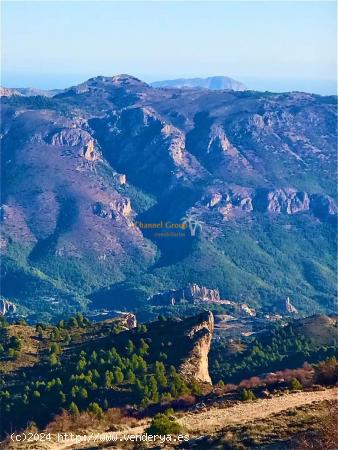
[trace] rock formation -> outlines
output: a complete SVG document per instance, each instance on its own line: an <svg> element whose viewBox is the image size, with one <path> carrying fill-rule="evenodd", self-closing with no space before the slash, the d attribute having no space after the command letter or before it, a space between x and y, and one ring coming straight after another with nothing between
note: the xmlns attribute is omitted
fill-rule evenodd
<svg viewBox="0 0 338 450"><path fill-rule="evenodd" d="M14 303L4 299L0 299L0 315L4 315L12 313L15 313L17 308L15 304Z"/></svg>
<svg viewBox="0 0 338 450"><path fill-rule="evenodd" d="M120 197L122 198L112 200L108 205L106 205L100 202L96 202L92 207L93 213L98 216L104 218L116 219L118 215L121 215L127 217L131 215L132 211L130 202L130 198L124 198Z"/></svg>
<svg viewBox="0 0 338 450"><path fill-rule="evenodd" d="M298 191L292 188L288 188L272 190L266 189L252 189L236 187L226 190L209 190L196 205L198 207L205 207L211 210L216 210L225 218L230 219L244 213L249 213L253 211L274 214L283 214L292 215L300 213L310 213L324 221L337 215L337 206L335 200L329 196L318 194L313 194L303 191Z"/></svg>
<svg viewBox="0 0 338 450"><path fill-rule="evenodd" d="M182 323L185 329L185 335L188 340L188 344L190 348L187 355L181 363L179 367L179 371L186 380L194 380L202 382L211 383L211 380L208 369L208 354L210 349L211 341L214 329L214 318L212 312L204 312L197 316L184 320Z"/></svg>
<svg viewBox="0 0 338 450"><path fill-rule="evenodd" d="M217 302L221 301L219 291L216 289L209 289L205 287L193 283L186 286L185 288L177 290L172 290L157 294L149 298L148 301L153 305L158 306L169 305L173 305L181 303L188 303L192 304L198 301L207 302Z"/></svg>
<svg viewBox="0 0 338 450"><path fill-rule="evenodd" d="M287 297L284 304L284 309L287 314L298 314L298 310L293 306L289 297Z"/></svg>
<svg viewBox="0 0 338 450"><path fill-rule="evenodd" d="M84 158L89 161L95 161L99 159L99 155L94 145L94 141L92 140L91 139L85 147L84 152Z"/></svg>
<svg viewBox="0 0 338 450"><path fill-rule="evenodd" d="M126 312L118 312L115 314L117 314L115 318L111 320L115 323L115 322L122 328L131 330L137 326L137 322L136 315L132 313Z"/></svg>

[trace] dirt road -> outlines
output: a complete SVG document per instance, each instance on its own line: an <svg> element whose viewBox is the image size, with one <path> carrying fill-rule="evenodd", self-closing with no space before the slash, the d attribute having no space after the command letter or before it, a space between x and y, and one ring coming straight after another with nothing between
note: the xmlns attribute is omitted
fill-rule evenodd
<svg viewBox="0 0 338 450"><path fill-rule="evenodd" d="M191 434L209 434L223 429L226 425L235 424L241 424L263 418L273 415L286 410L320 401L337 399L338 389L329 389L327 390L312 392L301 392L293 393L269 399L260 399L256 401L246 403L242 402L231 407L217 408L213 407L206 411L201 412L197 414L189 414L178 420L187 430Z"/></svg>
<svg viewBox="0 0 338 450"><path fill-rule="evenodd" d="M207 410L196 413L188 413L183 417L177 419L180 424L184 426L186 433L191 436L208 435L222 430L228 425L241 424L265 418L293 408L318 402L337 399L338 388L312 392L297 392L275 397L268 399L259 399L253 402L244 402L238 403L232 406L223 406L219 405L211 407ZM95 448L99 441L94 442L90 434L86 435L87 443L77 444L73 441L43 443L21 446L23 445L10 444L6 449L31 450L78 450L88 448ZM132 427L116 433L117 442L124 439L124 436L131 435L142 435L150 422L145 420L136 427Z"/></svg>

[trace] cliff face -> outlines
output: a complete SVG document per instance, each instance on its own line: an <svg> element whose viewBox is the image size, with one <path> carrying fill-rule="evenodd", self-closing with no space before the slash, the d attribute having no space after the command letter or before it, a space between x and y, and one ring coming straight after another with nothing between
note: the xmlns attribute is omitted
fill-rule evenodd
<svg viewBox="0 0 338 450"><path fill-rule="evenodd" d="M333 198L329 196L321 194L311 194L304 191L300 191L290 188L272 190L266 189L257 189L234 187L225 191L218 188L212 188L207 191L199 202L195 206L202 211L203 209L207 212L217 211L225 220L230 220L249 215L253 212L266 213L273 215L293 215L301 213L309 213L323 221L327 221L337 215L337 206Z"/></svg>
<svg viewBox="0 0 338 450"><path fill-rule="evenodd" d="M183 377L189 380L196 380L202 382L211 383L211 380L208 369L208 354L210 349L212 336L214 329L214 318L212 312L205 312L194 318L188 319L185 323L187 330L185 334L189 340L191 345L191 349L186 357L179 367L179 371Z"/></svg>

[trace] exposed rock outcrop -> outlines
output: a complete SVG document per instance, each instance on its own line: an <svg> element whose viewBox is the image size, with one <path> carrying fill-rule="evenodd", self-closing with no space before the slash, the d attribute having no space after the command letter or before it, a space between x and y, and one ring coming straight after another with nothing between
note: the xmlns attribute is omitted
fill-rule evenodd
<svg viewBox="0 0 338 450"><path fill-rule="evenodd" d="M96 202L92 207L93 213L98 216L104 218L116 219L117 216L121 215L125 217L129 217L131 215L132 211L130 200L131 199L122 197L119 199L115 199L111 201L108 205L106 205L100 202Z"/></svg>
<svg viewBox="0 0 338 450"><path fill-rule="evenodd" d="M314 194L310 194L290 188L286 189L279 189L272 191L264 190L266 189L257 190L253 201L254 209L258 211L267 211L273 213L285 213L290 215L302 212L311 212L318 217L325 220L334 215L337 214L337 206L334 200L329 195Z"/></svg>
<svg viewBox="0 0 338 450"><path fill-rule="evenodd" d="M77 128L66 128L53 134L47 138L47 142L54 146L71 146L71 147L75 146L79 146L83 147L87 146L92 139L91 135L87 131Z"/></svg>
<svg viewBox="0 0 338 450"><path fill-rule="evenodd" d="M298 314L298 310L293 306L289 297L287 297L284 303L283 307L286 313L289 314Z"/></svg>
<svg viewBox="0 0 338 450"><path fill-rule="evenodd" d="M186 330L184 335L188 338L191 348L187 355L179 367L179 371L183 377L189 380L196 380L202 382L211 383L211 380L208 369L208 354L210 349L211 341L214 329L214 318L212 312L205 312L197 316L184 320L182 323Z"/></svg>
<svg viewBox="0 0 338 450"><path fill-rule="evenodd" d="M120 327L124 329L128 329L130 330L137 327L137 320L135 314L127 312L126 313L122 312L118 312L115 314L117 314L115 318L114 319L107 321L109 322L113 321L115 323Z"/></svg>
<svg viewBox="0 0 338 450"><path fill-rule="evenodd" d="M14 303L4 299L0 299L0 315L4 315L12 313L15 313L17 308L15 304Z"/></svg>
<svg viewBox="0 0 338 450"><path fill-rule="evenodd" d="M324 221L328 220L337 214L338 208L333 198L327 195L318 194L314 194L290 188L271 190L264 188L253 189L240 187L234 187L224 191L210 189L195 206L200 207L205 207L211 210L216 209L224 218L229 219L245 212L257 211L258 212L267 212L273 214L284 214L291 215L299 213L311 213L315 216Z"/></svg>
<svg viewBox="0 0 338 450"><path fill-rule="evenodd" d="M157 294L156 294L148 299L150 303L157 306L168 305L174 305L180 303L189 303L191 304L198 301L213 302L217 302L221 301L219 291L216 289L209 289L202 286L202 287L194 283L195 284L188 284L185 288L177 290L172 290Z"/></svg>
<svg viewBox="0 0 338 450"><path fill-rule="evenodd" d="M279 189L272 191L270 191L263 189L257 191L253 200L254 208L259 211L267 211L273 213L279 213L294 214L298 212L307 211L310 209L310 200L308 194L305 192L298 192L295 190L290 188L288 189Z"/></svg>
<svg viewBox="0 0 338 450"><path fill-rule="evenodd" d="M95 147L93 139L92 141L91 139L85 147L83 154L84 158L89 161L95 161L99 159L99 155Z"/></svg>
<svg viewBox="0 0 338 450"><path fill-rule="evenodd" d="M54 146L59 147L65 146L74 147L81 147L80 155L84 157L87 161L95 161L100 159L100 153L95 142L90 134L86 131L82 129L78 128L66 128L53 134L47 137L47 142Z"/></svg>
<svg viewBox="0 0 338 450"><path fill-rule="evenodd" d="M122 186L126 184L127 183L127 179L125 174L116 174L116 179L118 184Z"/></svg>

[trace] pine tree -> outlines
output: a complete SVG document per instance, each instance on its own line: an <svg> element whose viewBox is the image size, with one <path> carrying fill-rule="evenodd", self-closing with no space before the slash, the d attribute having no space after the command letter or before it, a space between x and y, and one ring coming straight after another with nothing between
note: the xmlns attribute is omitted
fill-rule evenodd
<svg viewBox="0 0 338 450"><path fill-rule="evenodd" d="M135 347L132 341L129 338L128 343L126 347L127 354L131 356L134 352L135 351Z"/></svg>
<svg viewBox="0 0 338 450"><path fill-rule="evenodd" d="M48 360L48 364L49 362L50 367L54 367L58 365L59 364L59 360L56 354L54 353L53 353L49 356Z"/></svg>
<svg viewBox="0 0 338 450"><path fill-rule="evenodd" d="M82 399L87 399L88 397L88 393L86 389L85 388L81 388L79 392L79 397Z"/></svg>
<svg viewBox="0 0 338 450"><path fill-rule="evenodd" d="M38 390L34 390L32 394L33 398L36 399L40 399L41 395L39 391Z"/></svg>
<svg viewBox="0 0 338 450"><path fill-rule="evenodd" d="M139 351L140 356L143 356L148 354L149 346L142 337L141 341L141 345Z"/></svg>
<svg viewBox="0 0 338 450"><path fill-rule="evenodd" d="M105 373L105 387L110 388L113 386L114 382L114 375L111 371L107 370Z"/></svg>
<svg viewBox="0 0 338 450"><path fill-rule="evenodd" d="M69 411L71 415L75 415L79 414L79 410L77 406L74 402L71 402L69 406Z"/></svg>
<svg viewBox="0 0 338 450"><path fill-rule="evenodd" d="M118 384L122 383L124 379L124 376L122 372L121 368L118 367L115 371L114 376L117 383Z"/></svg>
<svg viewBox="0 0 338 450"><path fill-rule="evenodd" d="M149 394L150 400L156 403L159 401L159 397L157 381L153 375L151 375L149 379L149 385L148 383L149 390Z"/></svg>
<svg viewBox="0 0 338 450"><path fill-rule="evenodd" d="M140 355L138 365L138 373L142 376L146 375L147 371L148 371L148 367L146 362Z"/></svg>
<svg viewBox="0 0 338 450"><path fill-rule="evenodd" d="M155 362L156 372L156 379L158 383L162 388L167 386L168 385L168 381L165 374L165 367L163 363L159 361L157 361Z"/></svg>
<svg viewBox="0 0 338 450"><path fill-rule="evenodd" d="M87 363L84 357L81 357L77 364L76 369L76 370L78 373L82 372L87 364Z"/></svg>
<svg viewBox="0 0 338 450"><path fill-rule="evenodd" d="M95 402L91 402L88 407L87 411L90 412L94 414L99 418L101 418L103 414L103 410L102 409L99 405L99 404Z"/></svg>
<svg viewBox="0 0 338 450"><path fill-rule="evenodd" d="M129 369L127 373L127 380L130 382L128 383L134 384L136 380L136 377L133 371Z"/></svg>

